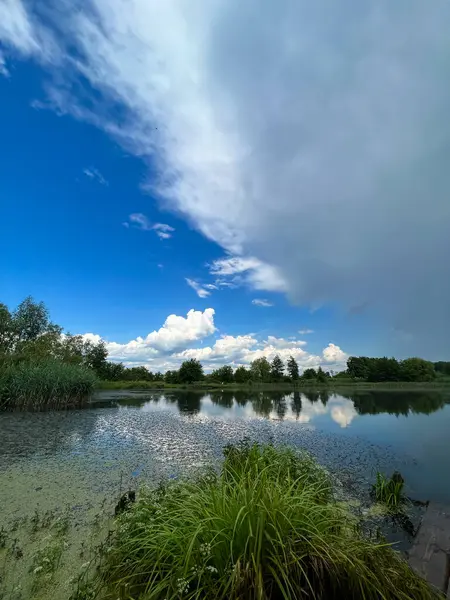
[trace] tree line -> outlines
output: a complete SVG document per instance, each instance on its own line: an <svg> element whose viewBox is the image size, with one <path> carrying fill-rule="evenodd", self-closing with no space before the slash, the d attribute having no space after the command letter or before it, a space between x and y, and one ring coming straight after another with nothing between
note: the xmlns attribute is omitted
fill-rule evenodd
<svg viewBox="0 0 450 600"><path fill-rule="evenodd" d="M114 381L145 381L164 382L168 384L189 384L202 381L226 384L306 382L324 384L337 379L346 379L354 381L381 382L403 381L408 382L423 382L432 381L437 377L450 376L450 362L440 361L435 363L419 358L410 358L403 360L385 357L376 358L351 356L347 362L347 369L338 373L323 370L320 366L316 369L310 367L302 370L293 356L289 357L285 364L278 354L270 361L265 357L256 358L248 367L242 365L234 368L230 365L221 366L206 375L202 364L196 359L184 360L178 369L153 373L144 366L127 367L123 364L107 360L108 354L104 341L92 342L79 335L64 333L63 328L51 321L47 307L41 302L37 303L29 296L12 312L6 305L0 303L0 369L8 365L51 361L81 366L92 370L100 379Z"/></svg>

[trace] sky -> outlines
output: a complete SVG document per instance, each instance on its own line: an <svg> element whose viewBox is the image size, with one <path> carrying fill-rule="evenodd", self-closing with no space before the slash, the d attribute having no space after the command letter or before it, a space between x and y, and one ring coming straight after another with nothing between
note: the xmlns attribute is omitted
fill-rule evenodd
<svg viewBox="0 0 450 600"><path fill-rule="evenodd" d="M12 308L29 294L48 305L53 319L71 332L106 341L111 359L162 370L175 367L185 358L199 358L208 370L224 363L245 364L261 356L296 356L302 368L321 365L328 369L342 369L349 355L421 356L435 360L450 358L450 121L447 114L450 103L450 4L444 0L351 1L233 0L49 0L45 3L20 0L0 0L0 196L2 212L0 243L0 300Z"/></svg>

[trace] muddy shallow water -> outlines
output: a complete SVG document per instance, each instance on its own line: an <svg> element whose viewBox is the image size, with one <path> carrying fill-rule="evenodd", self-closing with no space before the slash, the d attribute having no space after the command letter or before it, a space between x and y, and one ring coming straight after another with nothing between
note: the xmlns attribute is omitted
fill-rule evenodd
<svg viewBox="0 0 450 600"><path fill-rule="evenodd" d="M442 392L370 392L341 394L325 393L198 393L192 392L144 393L124 392L101 392L88 409L63 412L29 413L2 413L0 419L0 528L11 529L11 524L29 522L33 514L65 511L71 519L70 535L64 543L65 557L57 567L65 572L59 579L68 579L84 559L79 547L99 512L110 511L121 491L138 487L141 482L157 482L163 477L176 477L209 463L220 461L223 445L246 438L290 444L310 451L328 468L339 476L354 496L367 497L377 469L389 474L399 469L406 479L409 494L415 498L450 503L450 454L448 450L448 434L450 427L450 395ZM32 550L17 562L17 576L31 568L36 551L47 535L35 535ZM26 598L20 590L13 592L12 583L5 598ZM68 597L66 589L59 584L59 593L52 589L54 597ZM32 596L45 598L50 584L47 580L42 591Z"/></svg>

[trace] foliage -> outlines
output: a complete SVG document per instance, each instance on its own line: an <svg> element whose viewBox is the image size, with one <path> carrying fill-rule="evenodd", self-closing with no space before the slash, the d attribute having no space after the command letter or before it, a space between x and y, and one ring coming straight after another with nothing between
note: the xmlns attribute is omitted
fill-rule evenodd
<svg viewBox="0 0 450 600"><path fill-rule="evenodd" d="M196 359L189 359L181 364L178 375L179 381L181 383L189 383L189 384L203 380L204 375L203 371L203 367L200 362Z"/></svg>
<svg viewBox="0 0 450 600"><path fill-rule="evenodd" d="M436 599L439 595L388 545L374 543L363 536L353 516L333 499L331 483L326 473L308 456L300 455L289 449L245 444L226 448L221 475L211 472L194 482L185 481L143 491L135 504L118 518L117 530L100 571L107 598L161 599L200 598L266 600L278 598L355 599Z"/></svg>
<svg viewBox="0 0 450 600"><path fill-rule="evenodd" d="M392 511L397 511L404 500L403 493L404 481L399 473L394 473L391 478L388 478L383 474L377 471L376 482L373 487L373 492L377 501L383 503Z"/></svg>
<svg viewBox="0 0 450 600"><path fill-rule="evenodd" d="M214 370L209 377L214 381L225 383L234 383L234 375L232 367L230 365L226 365Z"/></svg>
<svg viewBox="0 0 450 600"><path fill-rule="evenodd" d="M234 377L235 383L241 384L246 383L250 380L251 375L250 371L243 366L238 366L234 374Z"/></svg>
<svg viewBox="0 0 450 600"><path fill-rule="evenodd" d="M46 408L61 408L80 405L92 394L97 383L97 378L94 372L84 367L51 361L28 364L24 363L11 364L0 371L0 409L11 408L40 410Z"/></svg>
<svg viewBox="0 0 450 600"><path fill-rule="evenodd" d="M289 376L293 382L299 379L299 369L298 364L294 357L290 356L287 362L287 369Z"/></svg>
<svg viewBox="0 0 450 600"><path fill-rule="evenodd" d="M266 357L261 357L251 362L250 367L251 380L258 382L269 382L271 379L271 366L269 362Z"/></svg>
<svg viewBox="0 0 450 600"><path fill-rule="evenodd" d="M394 358L380 357L382 358L356 357L350 357L347 362L347 372L352 378L362 380L373 382L386 382L395 381L418 382L426 382L431 381L435 378L436 374L433 363L419 358L410 358L399 362Z"/></svg>
<svg viewBox="0 0 450 600"><path fill-rule="evenodd" d="M276 355L273 359L271 363L271 369L270 373L271 377L271 380L275 382L279 381L283 378L284 374L284 365L279 355Z"/></svg>
<svg viewBox="0 0 450 600"><path fill-rule="evenodd" d="M302 378L305 380L316 380L316 371L312 368L307 368L309 369L305 369L302 375Z"/></svg>

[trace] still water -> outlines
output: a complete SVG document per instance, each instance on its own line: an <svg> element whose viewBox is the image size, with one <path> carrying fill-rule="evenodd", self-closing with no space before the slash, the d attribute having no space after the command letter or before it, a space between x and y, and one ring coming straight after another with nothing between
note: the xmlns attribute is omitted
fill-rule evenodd
<svg viewBox="0 0 450 600"><path fill-rule="evenodd" d="M0 413L0 505L15 515L37 504L70 502L74 506L82 506L99 495L116 494L121 488L159 479L163 476L174 477L220 459L223 445L246 438L290 444L310 451L325 465L358 488L369 489L377 469L390 474L398 468L405 477L410 495L419 499L450 503L450 389L449 392L307 392L279 393L220 392L208 393L186 392L149 393L137 392L101 392L89 408L83 410L39 413Z"/></svg>

